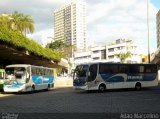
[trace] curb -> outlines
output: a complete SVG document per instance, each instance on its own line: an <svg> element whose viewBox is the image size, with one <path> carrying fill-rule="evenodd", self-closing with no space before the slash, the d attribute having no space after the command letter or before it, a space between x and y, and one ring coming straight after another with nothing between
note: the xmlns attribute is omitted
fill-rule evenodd
<svg viewBox="0 0 160 119"><path fill-rule="evenodd" d="M14 94L3 94L1 91L0 94L0 98L3 97L12 96Z"/></svg>

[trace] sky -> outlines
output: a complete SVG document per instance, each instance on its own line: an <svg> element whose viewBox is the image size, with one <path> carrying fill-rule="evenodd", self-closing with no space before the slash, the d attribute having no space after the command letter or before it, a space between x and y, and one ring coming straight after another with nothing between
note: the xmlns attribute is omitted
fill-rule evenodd
<svg viewBox="0 0 160 119"><path fill-rule="evenodd" d="M94 43L100 45L104 45L105 43L113 41L117 39L122 38L130 39L140 47L142 51L147 52L148 43L147 30L147 0L84 0L87 4L87 38L90 43ZM13 13L15 10L21 13L28 14L32 16L35 23L35 33L31 34L26 35L44 46L47 42L51 42L51 37L54 37L54 18L53 14L54 10L72 1L73 0L0 0L0 14L5 13ZM149 10L150 42L150 48L151 52L155 51L157 47L156 26L156 15L160 7L160 0L149 0Z"/></svg>

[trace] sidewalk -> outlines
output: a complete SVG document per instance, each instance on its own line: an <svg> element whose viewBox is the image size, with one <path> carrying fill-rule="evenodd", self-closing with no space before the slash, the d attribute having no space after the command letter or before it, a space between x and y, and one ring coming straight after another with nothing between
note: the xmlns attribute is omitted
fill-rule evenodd
<svg viewBox="0 0 160 119"><path fill-rule="evenodd" d="M15 94L3 94L3 92L0 92L0 98L3 97L11 96Z"/></svg>
<svg viewBox="0 0 160 119"><path fill-rule="evenodd" d="M72 78L70 78L66 79L66 77L63 79L56 79L54 83L54 88L65 87L72 87L73 86L73 82Z"/></svg>

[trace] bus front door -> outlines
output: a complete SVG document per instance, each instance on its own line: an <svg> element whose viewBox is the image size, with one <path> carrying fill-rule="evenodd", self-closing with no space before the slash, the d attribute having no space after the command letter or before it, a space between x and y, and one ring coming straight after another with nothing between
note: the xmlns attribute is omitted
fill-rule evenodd
<svg viewBox="0 0 160 119"><path fill-rule="evenodd" d="M95 78L96 80L97 74L97 64L92 64L94 65L91 65L89 69L89 73L87 81L88 89L90 90L94 90L95 87L96 89L96 84L94 82Z"/></svg>

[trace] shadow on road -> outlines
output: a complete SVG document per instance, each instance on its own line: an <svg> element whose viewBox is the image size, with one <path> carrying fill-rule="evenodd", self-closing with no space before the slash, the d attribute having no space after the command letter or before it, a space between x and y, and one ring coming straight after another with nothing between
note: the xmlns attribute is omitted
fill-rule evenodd
<svg viewBox="0 0 160 119"><path fill-rule="evenodd" d="M144 91L142 92L147 91L151 91L160 93L160 86L156 86L158 87L143 88L142 89L138 91L133 88L121 89L109 89L103 92L99 92L98 90L92 90L88 91L82 90L75 90L75 92L81 94L79 93L86 94L84 93L88 94L91 93L89 94L96 93L108 93L121 92L140 92Z"/></svg>

